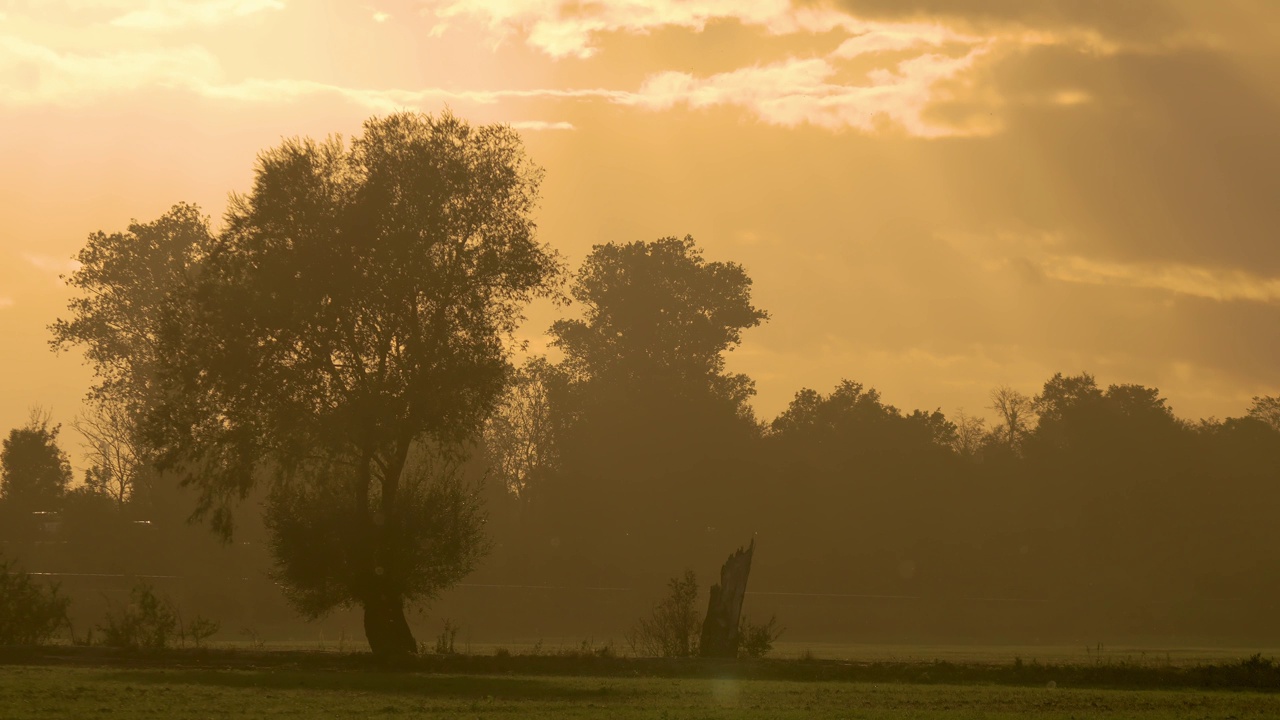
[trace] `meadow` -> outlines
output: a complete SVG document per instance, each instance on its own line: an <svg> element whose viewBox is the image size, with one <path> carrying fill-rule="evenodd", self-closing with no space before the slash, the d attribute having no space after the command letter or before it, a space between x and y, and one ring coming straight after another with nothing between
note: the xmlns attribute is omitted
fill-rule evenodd
<svg viewBox="0 0 1280 720"><path fill-rule="evenodd" d="M426 656L391 667L377 664L368 654L225 650L168 651L149 654L66 647L45 650L0 650L0 717L15 720L73 717L158 718L532 717L669 718L1272 718L1280 716L1280 669L1268 660L1189 664L1115 661L1069 664L894 661L849 662L817 659L784 659L742 662L679 661L612 657L590 654Z"/></svg>

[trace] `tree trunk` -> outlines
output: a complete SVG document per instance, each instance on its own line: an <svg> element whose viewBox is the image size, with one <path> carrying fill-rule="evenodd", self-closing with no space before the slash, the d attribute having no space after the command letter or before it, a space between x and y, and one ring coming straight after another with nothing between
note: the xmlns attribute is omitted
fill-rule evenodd
<svg viewBox="0 0 1280 720"><path fill-rule="evenodd" d="M364 627L367 640L373 653L381 657L393 657L417 654L417 645L404 614L403 599L397 595L378 588L364 601Z"/></svg>
<svg viewBox="0 0 1280 720"><path fill-rule="evenodd" d="M407 443L396 449L379 477L381 502L379 509L372 518L367 516L370 544L367 558L372 574L370 586L364 601L364 626L367 640L374 654L383 657L396 657L416 654L418 649L404 613L404 599L401 593L388 587L388 573L396 573L395 540L399 516L396 504L400 474L403 469L408 448ZM367 490L362 506L368 508ZM365 462L365 470L369 469L369 461Z"/></svg>
<svg viewBox="0 0 1280 720"><path fill-rule="evenodd" d="M742 606L754 550L754 538L745 550L740 548L728 558L721 570L721 581L711 587L709 603L701 634L699 653L702 657L732 658L737 656L739 638L738 633Z"/></svg>

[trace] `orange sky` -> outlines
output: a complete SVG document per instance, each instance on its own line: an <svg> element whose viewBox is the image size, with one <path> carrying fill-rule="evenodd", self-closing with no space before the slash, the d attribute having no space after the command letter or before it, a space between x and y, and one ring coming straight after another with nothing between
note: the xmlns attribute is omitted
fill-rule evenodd
<svg viewBox="0 0 1280 720"><path fill-rule="evenodd" d="M229 191L247 189L256 152L290 135L353 134L368 115L400 109L452 110L477 122L503 121L522 129L532 157L548 170L539 217L542 235L576 264L594 243L693 234L711 257L744 263L771 322L748 333L729 365L757 379L759 414L772 418L801 386L828 391L842 377L876 386L893 405L984 414L990 388L1008 383L1033 393L1052 372L1093 371L1101 381L1157 385L1182 417L1241 415L1253 395L1280 392L1280 4L1266 0L838 0L367 0L0 0L0 430L21 424L34 404L69 423L91 378L77 356L48 352L46 325L64 311L69 291L57 280L89 232L153 219L177 201L194 201L219 218ZM526 333L536 346L553 314L535 307Z"/></svg>

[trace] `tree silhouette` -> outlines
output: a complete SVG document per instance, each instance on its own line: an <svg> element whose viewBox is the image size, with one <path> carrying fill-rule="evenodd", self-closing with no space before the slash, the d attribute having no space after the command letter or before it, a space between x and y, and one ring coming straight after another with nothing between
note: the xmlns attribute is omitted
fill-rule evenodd
<svg viewBox="0 0 1280 720"><path fill-rule="evenodd" d="M571 295L583 306L583 320L561 320L552 327L555 344L566 353L566 365L579 376L622 385L652 386L658 383L711 391L739 403L754 393L748 377L724 374L724 354L739 344L742 331L758 325L769 316L750 303L751 280L738 263L707 262L691 237L668 237L651 242L596 245L576 275Z"/></svg>
<svg viewBox="0 0 1280 720"><path fill-rule="evenodd" d="M993 434L1003 442L1006 447L1015 452L1019 450L1024 439L1031 429L1031 423L1034 418L1034 402L1030 397L1009 386L1001 386L991 392L992 405L988 407L996 412L1001 425L993 430Z"/></svg>
<svg viewBox="0 0 1280 720"><path fill-rule="evenodd" d="M202 490L201 509L222 532L230 533L230 504L266 476L299 490L274 507L322 510L338 500L348 552L341 558L313 558L327 573L282 571L281 577L297 584L290 596L363 606L367 639L376 653L414 652L417 648L404 616L404 601L430 594L468 572L479 550L478 535L464 528L442 534L419 530L442 520L422 513L414 456L453 457L491 411L508 377L506 340L530 298L551 293L560 268L555 254L537 240L531 216L542 171L527 159L518 135L506 126L474 127L447 113L440 117L404 113L371 120L349 145L339 140L292 139L259 155L252 191L232 198L224 230L195 259L198 272L164 289L157 327L147 329L157 346L140 369L107 346L98 365L108 387L116 376L147 375L144 434L160 465ZM439 554L421 543L449 542L455 559L424 573L412 564ZM114 278L93 276L83 284L102 291L105 306L114 310ZM58 339L87 340L93 358L101 333L67 331ZM98 308L72 306L76 319L96 318ZM299 607L312 614L325 609L309 602ZM277 559L287 565L300 559L288 552ZM464 526L475 517L465 513L452 519Z"/></svg>
<svg viewBox="0 0 1280 720"><path fill-rule="evenodd" d="M0 495L11 512L23 513L58 510L72 478L72 472L67 454L57 446L60 425L52 425L49 413L40 409L33 409L25 426L11 430L0 452Z"/></svg>

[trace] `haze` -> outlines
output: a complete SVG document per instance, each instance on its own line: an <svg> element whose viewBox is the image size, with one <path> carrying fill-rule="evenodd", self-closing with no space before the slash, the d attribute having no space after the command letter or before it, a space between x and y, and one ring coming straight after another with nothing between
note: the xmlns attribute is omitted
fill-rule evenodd
<svg viewBox="0 0 1280 720"><path fill-rule="evenodd" d="M70 291L58 280L89 233L153 219L179 200L198 203L218 221L229 189L247 190L256 153L294 135L355 134L366 117L402 109L436 112L445 107L474 122L506 122L521 130L532 158L546 168L539 232L575 267L594 244L693 234L709 259L739 261L754 280L754 300L772 316L729 357L730 369L755 378L757 416L772 419L802 386L828 390L845 376L875 386L893 405L986 414L991 388L1006 384L1034 394L1051 373L1090 371L1104 384L1133 382L1158 387L1180 417L1239 416L1255 395L1275 394L1280 346L1280 244L1275 242L1280 212L1280 85L1276 79L1280 5L1215 1L1026 3L1001 0L598 2L196 0L5 0L0 5L0 357L0 428L21 426L31 405L45 405L64 423L77 413L92 375L77 353L51 354L46 327L65 308ZM537 352L559 310L536 306L523 333Z"/></svg>

